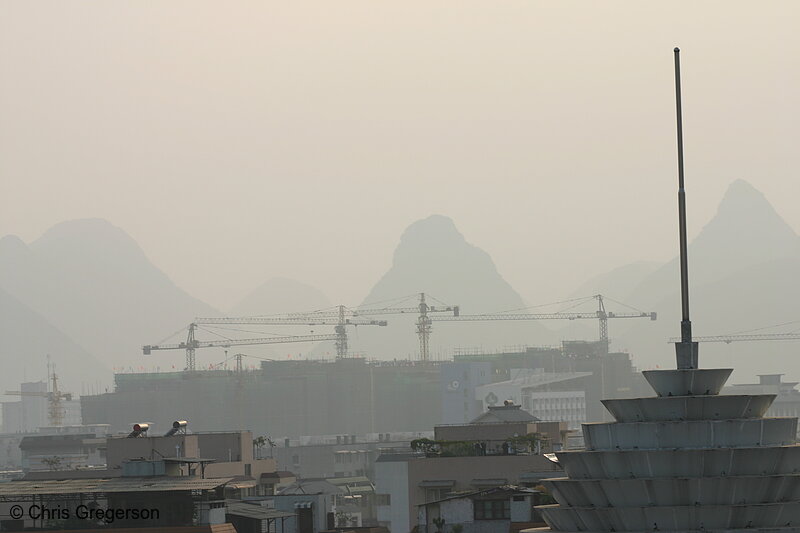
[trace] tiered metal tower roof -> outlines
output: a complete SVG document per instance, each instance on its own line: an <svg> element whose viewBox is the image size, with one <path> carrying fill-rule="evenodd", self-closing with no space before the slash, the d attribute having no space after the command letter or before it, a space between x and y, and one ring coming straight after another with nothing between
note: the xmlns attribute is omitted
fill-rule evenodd
<svg viewBox="0 0 800 533"><path fill-rule="evenodd" d="M541 508L546 521L553 531L707 531L762 530L800 531L800 447L796 443L797 418L763 417L776 395L718 395L732 369L685 369L645 371L645 377L657 393L656 397L603 401L616 422L584 424L585 450L557 452L557 456L568 477L543 481L560 505Z"/></svg>
<svg viewBox="0 0 800 533"><path fill-rule="evenodd" d="M796 444L797 418L763 416L775 398L775 394L750 395L718 395L733 369L698 369L698 343L692 340L689 313L685 194L684 190L679 49L675 48L675 63L678 130L680 251L682 308L681 341L676 343L677 370L644 371L644 376L657 394L653 397L602 401L616 421L583 425L586 450L555 453L568 477L543 481L559 504L539 508L552 531L575 532L669 532L800 531L800 445Z"/></svg>

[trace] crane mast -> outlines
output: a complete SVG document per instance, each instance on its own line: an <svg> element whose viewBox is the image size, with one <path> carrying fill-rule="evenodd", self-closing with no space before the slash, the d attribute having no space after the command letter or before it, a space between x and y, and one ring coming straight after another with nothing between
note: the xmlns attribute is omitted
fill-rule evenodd
<svg viewBox="0 0 800 533"><path fill-rule="evenodd" d="M198 348L211 346L226 347L238 345L275 343L280 342L300 342L300 338L320 341L334 340L337 358L347 357L349 349L347 328L351 326L387 326L389 322L369 317L381 315L418 313L416 327L420 345L420 360L430 361L430 338L432 327L430 314L448 312L457 317L459 313L459 307L450 305L434 306L427 302L425 293L419 293L419 301L417 305L405 307L359 308L352 309L340 304L334 309L296 313L274 316L232 317L217 317L197 318L189 325L185 342L174 344L162 344L146 345L142 347L144 355L148 355L155 350L163 350L184 349L186 353L186 371L193 371L196 367L195 353ZM281 337L285 340L254 339L219 341L197 341L196 330L202 325L282 325L307 326L334 325L333 335L291 336Z"/></svg>
<svg viewBox="0 0 800 533"><path fill-rule="evenodd" d="M450 313L454 316L459 316L459 306L446 304L436 305L430 305L427 300L430 296L423 292L413 296L419 297L419 302L412 306L396 305L398 306L349 308L343 305L337 306L335 311L326 310L308 313L295 313L286 316L293 317L301 317L306 320L311 318L322 319L338 319L336 331L339 336L337 343L337 355L341 357L346 355L348 347L344 325L386 325L386 321L379 321L369 320L365 322L358 322L358 318L384 315L419 314L416 323L416 331L419 338L420 354L420 360L426 362L430 360L430 338L432 330L431 314Z"/></svg>
<svg viewBox="0 0 800 533"><path fill-rule="evenodd" d="M65 408L62 402L72 400L72 393L61 392L58 385L58 378L53 365L48 361L48 386L50 390L45 392L29 391L6 391L5 395L24 396L46 398L48 403L48 420L51 426L59 427L63 425L65 414Z"/></svg>
<svg viewBox="0 0 800 533"><path fill-rule="evenodd" d="M353 310L354 316L366 316L386 314L397 314L418 313L418 318L416 324L416 331L419 338L420 358L421 362L426 362L430 361L430 338L432 330L432 320L431 313L452 313L453 318L460 316L460 309L458 305L452 305L444 304L441 306L433 306L429 304L426 299L426 293L423 292L418 294L419 302L415 307L393 307L375 308L371 309L367 308L362 308Z"/></svg>
<svg viewBox="0 0 800 533"><path fill-rule="evenodd" d="M430 336L432 329L432 323L428 314L429 307L425 300L425 293L420 293L419 314L417 325L417 332L419 337L420 349L420 357L423 362L429 361L429 346Z"/></svg>

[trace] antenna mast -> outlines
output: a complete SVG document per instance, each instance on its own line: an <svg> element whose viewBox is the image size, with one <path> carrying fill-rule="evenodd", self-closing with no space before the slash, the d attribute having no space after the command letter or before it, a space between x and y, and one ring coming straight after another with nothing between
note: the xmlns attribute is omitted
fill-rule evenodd
<svg viewBox="0 0 800 533"><path fill-rule="evenodd" d="M680 66L680 49L676 47L674 51L676 103L677 127L678 167L679 186L678 191L679 234L680 246L681 299L682 303L681 341L675 343L676 349L677 369L696 369L698 365L698 343L692 341L691 323L689 309L688 272L686 216L686 206L684 182L684 167L682 121Z"/></svg>

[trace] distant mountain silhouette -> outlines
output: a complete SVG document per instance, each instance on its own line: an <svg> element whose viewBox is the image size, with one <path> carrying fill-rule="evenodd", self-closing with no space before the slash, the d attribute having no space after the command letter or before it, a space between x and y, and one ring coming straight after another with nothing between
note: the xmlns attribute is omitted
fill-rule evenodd
<svg viewBox="0 0 800 533"><path fill-rule="evenodd" d="M110 384L111 370L51 324L42 316L24 305L5 291L0 288L0 360L2 360L2 372L0 372L0 394L7 390L19 390L19 382L45 380L47 376L46 356L50 355L56 372L60 378L60 388L66 392L79 394L82 388L94 386L99 383ZM14 401L19 398L8 396L3 401Z"/></svg>
<svg viewBox="0 0 800 533"><path fill-rule="evenodd" d="M574 298L598 294L619 298L629 294L645 279L661 267L661 262L638 261L614 269L606 273L594 277L583 284L570 296Z"/></svg>
<svg viewBox="0 0 800 533"><path fill-rule="evenodd" d="M229 311L229 316L247 316L266 315L307 311L327 308L332 306L331 302L323 292L316 288L298 281L281 277L276 277L268 280L246 296Z"/></svg>
<svg viewBox="0 0 800 533"><path fill-rule="evenodd" d="M800 239L778 214L762 193L743 180L736 180L728 188L719 206L717 213L690 244L688 251L691 285L698 286L714 281L748 267L778 259L800 254ZM677 257L643 280L631 293L629 299L644 304L656 303L679 289L679 270Z"/></svg>
<svg viewBox="0 0 800 533"><path fill-rule="evenodd" d="M740 180L732 183L720 204L717 214L689 245L689 263L691 317L695 335L729 334L792 321L800 320L800 285L797 280L800 269L800 239L775 211L763 195L746 182ZM674 365L674 348L666 342L667 338L679 335L680 311L679 270L676 258L642 281L624 301L659 311L659 321L655 324L627 324L631 328L620 333L620 342L630 348L640 366L661 365ZM700 358L701 366L725 365L734 367L743 379L750 379L756 373L789 372L794 377L800 377L800 361L785 355L796 353L800 347L796 344L769 341L726 345L705 344L701 346Z"/></svg>
<svg viewBox="0 0 800 533"><path fill-rule="evenodd" d="M468 243L450 218L435 215L411 224L403 234L395 251L392 268L376 283L361 306L378 307L386 305L415 306L418 293L424 292L434 298L427 301L437 307L440 303L460 305L462 315L524 308L525 304L522 298L500 275L489 255L484 251ZM493 350L523 344L549 344L556 341L555 336L540 324L533 322L476 322L468 323L434 322L431 343L432 354L451 355L454 348ZM413 357L420 352L414 325L417 315L412 313L404 316L385 316L390 323L386 328L360 328L351 343L357 351L382 358ZM407 296L402 304L397 300Z"/></svg>
<svg viewBox="0 0 800 533"><path fill-rule="evenodd" d="M183 355L178 352L156 352L155 358L143 359L140 349L142 344L157 342L173 331L188 324L196 315L216 315L217 311L178 288L167 276L150 262L136 242L122 230L102 219L81 219L58 224L28 246L15 236L8 236L0 240L0 286L26 306L40 315L108 366L182 366Z"/></svg>

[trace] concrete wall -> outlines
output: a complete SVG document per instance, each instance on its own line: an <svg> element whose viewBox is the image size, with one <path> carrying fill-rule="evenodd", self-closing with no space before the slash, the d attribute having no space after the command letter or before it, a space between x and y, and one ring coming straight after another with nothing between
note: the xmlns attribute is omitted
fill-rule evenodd
<svg viewBox="0 0 800 533"><path fill-rule="evenodd" d="M347 477L364 475L371 477L374 471L374 463L378 456L380 448L409 448L409 441L395 442L360 442L357 438L355 444L326 444L298 446L278 446L272 449L272 453L276 460L279 469L291 471L301 478Z"/></svg>
<svg viewBox="0 0 800 533"><path fill-rule="evenodd" d="M455 481L452 491L470 491L479 488L471 483L476 479L503 479L509 484L522 485L529 482L529 478L523 474L540 472L544 473L543 477L557 477L562 471L553 463L540 455L510 456L458 457L418 458L409 460L409 473L408 480L412 506L424 503L425 489L419 486L423 480L451 480Z"/></svg>
<svg viewBox="0 0 800 533"><path fill-rule="evenodd" d="M414 511L410 498L409 479L409 463L405 460L381 460L376 463L375 478L375 488L379 504L381 495L388 495L390 499L390 505L378 505L377 509L378 521L380 525L388 527L391 533L407 533L411 530Z"/></svg>
<svg viewBox="0 0 800 533"><path fill-rule="evenodd" d="M327 514L332 511L333 501L333 494L304 494L302 495L278 495L273 497L274 505L275 509L287 512L297 513L296 504L312 503L312 508L314 527L314 533L328 529L327 518ZM286 533L297 531L297 517L292 517L286 521Z"/></svg>
<svg viewBox="0 0 800 533"><path fill-rule="evenodd" d="M251 462L253 459L253 439L251 431L241 431L243 432L223 433L201 433L197 434L199 451L198 452L200 457L217 459L217 461L236 461Z"/></svg>
<svg viewBox="0 0 800 533"><path fill-rule="evenodd" d="M165 458L185 457L198 457L198 435L189 435L175 435L168 437L139 437L135 438L115 437L107 439L107 469L113 469L120 468L123 461L129 459L143 458L150 460Z"/></svg>
<svg viewBox="0 0 800 533"><path fill-rule="evenodd" d="M568 429L568 424L564 422L517 422L513 423L490 423L436 426L434 433L436 440L466 441L482 441L496 443L501 443L517 435L522 436L540 433L548 437L550 444L557 446L562 444L562 433Z"/></svg>
<svg viewBox="0 0 800 533"><path fill-rule="evenodd" d="M20 443L20 447L22 454L22 467L26 470L71 470L89 467L99 467L106 464L104 449L106 441L104 438L97 438L92 434L57 434L45 435L33 434L25 437ZM56 464L50 463L57 460Z"/></svg>
<svg viewBox="0 0 800 533"><path fill-rule="evenodd" d="M518 422L516 423L494 423L436 426L434 430L435 440L464 441L502 441L510 438L516 435L526 435L535 431L535 425L524 422Z"/></svg>
<svg viewBox="0 0 800 533"><path fill-rule="evenodd" d="M511 517L511 522L524 523L533 521L533 495L516 495L511 497L511 503L510 507Z"/></svg>
<svg viewBox="0 0 800 533"><path fill-rule="evenodd" d="M205 473L205 477L224 477L248 475L259 481L261 474L275 472L276 469L274 460L269 458L259 460L211 463L206 466ZM246 465L250 465L249 473Z"/></svg>
<svg viewBox="0 0 800 533"><path fill-rule="evenodd" d="M252 436L251 432L179 434L167 437L115 437L107 439L107 468L111 470L120 468L124 460L143 458L149 460L156 460L164 458L175 458L177 454L176 446L180 446L180 458L200 458L217 460L205 466L205 477L220 477L249 475L259 481L260 474L275 472L276 466L275 460L269 458L257 460L253 459ZM201 470L198 465L196 474L200 476Z"/></svg>

